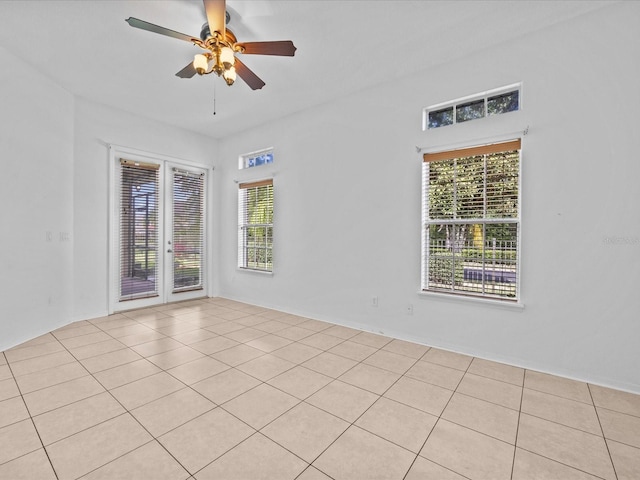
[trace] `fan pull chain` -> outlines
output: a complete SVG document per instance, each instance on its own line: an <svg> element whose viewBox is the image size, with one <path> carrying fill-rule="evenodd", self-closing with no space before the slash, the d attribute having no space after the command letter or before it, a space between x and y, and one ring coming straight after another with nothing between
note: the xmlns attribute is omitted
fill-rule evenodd
<svg viewBox="0 0 640 480"><path fill-rule="evenodd" d="M216 85L215 78L213 83L214 85L214 98L213 107L214 105L213 111L213 115L216 115Z"/></svg>

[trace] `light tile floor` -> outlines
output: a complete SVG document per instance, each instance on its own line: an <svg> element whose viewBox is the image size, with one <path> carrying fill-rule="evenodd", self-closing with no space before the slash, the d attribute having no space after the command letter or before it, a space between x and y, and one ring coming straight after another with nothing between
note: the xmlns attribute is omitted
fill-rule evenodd
<svg viewBox="0 0 640 480"><path fill-rule="evenodd" d="M640 396L419 345L219 298L163 306L77 322L0 353L0 479L168 479L281 480L464 479L640 479Z"/></svg>

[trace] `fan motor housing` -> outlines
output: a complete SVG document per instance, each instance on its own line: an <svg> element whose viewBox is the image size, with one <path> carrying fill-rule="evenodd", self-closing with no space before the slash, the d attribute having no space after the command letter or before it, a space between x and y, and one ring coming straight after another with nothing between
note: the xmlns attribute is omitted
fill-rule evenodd
<svg viewBox="0 0 640 480"><path fill-rule="evenodd" d="M209 25L208 23L204 23L200 33L200 37L203 42L206 42L207 39L212 37ZM231 44L235 44L237 41L237 39L231 30L226 29L226 41ZM228 20L228 12L227 14L227 22Z"/></svg>

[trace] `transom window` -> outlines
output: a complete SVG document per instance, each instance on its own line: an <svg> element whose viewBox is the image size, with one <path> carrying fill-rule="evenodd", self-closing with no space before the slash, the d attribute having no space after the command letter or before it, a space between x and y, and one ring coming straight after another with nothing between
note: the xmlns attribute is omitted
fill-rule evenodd
<svg viewBox="0 0 640 480"><path fill-rule="evenodd" d="M273 271L273 179L239 184L239 203L238 264L239 268L270 272Z"/></svg>
<svg viewBox="0 0 640 480"><path fill-rule="evenodd" d="M489 91L484 93L424 108L423 130L436 128L460 123L493 115L520 110L520 92L521 88L519 84Z"/></svg>
<svg viewBox="0 0 640 480"><path fill-rule="evenodd" d="M243 169L255 167L268 164L272 164L274 160L273 148L262 150L239 156L239 169Z"/></svg>
<svg viewBox="0 0 640 480"><path fill-rule="evenodd" d="M518 299L519 285L520 177L520 158L521 140L511 141L456 150L424 154L423 167L423 245L422 290L495 298L514 301Z"/></svg>

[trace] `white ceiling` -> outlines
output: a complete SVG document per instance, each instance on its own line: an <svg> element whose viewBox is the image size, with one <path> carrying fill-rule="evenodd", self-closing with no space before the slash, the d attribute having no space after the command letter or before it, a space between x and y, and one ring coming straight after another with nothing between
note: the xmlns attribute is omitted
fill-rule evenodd
<svg viewBox="0 0 640 480"><path fill-rule="evenodd" d="M0 5L0 45L19 57L71 93L93 101L217 138L221 138L336 98L455 59L565 20L610 3L605 1L534 1L272 0L228 0L228 9L232 16L229 27L241 41L292 40L298 49L295 57L243 56L242 61L267 83L263 90L253 91L239 79L231 88L214 75L184 79L174 76L201 50L189 43L130 27L124 20L131 16L197 37L206 18L201 0L45 0L17 1L1 0ZM213 115L214 84L216 93L217 115Z"/></svg>

